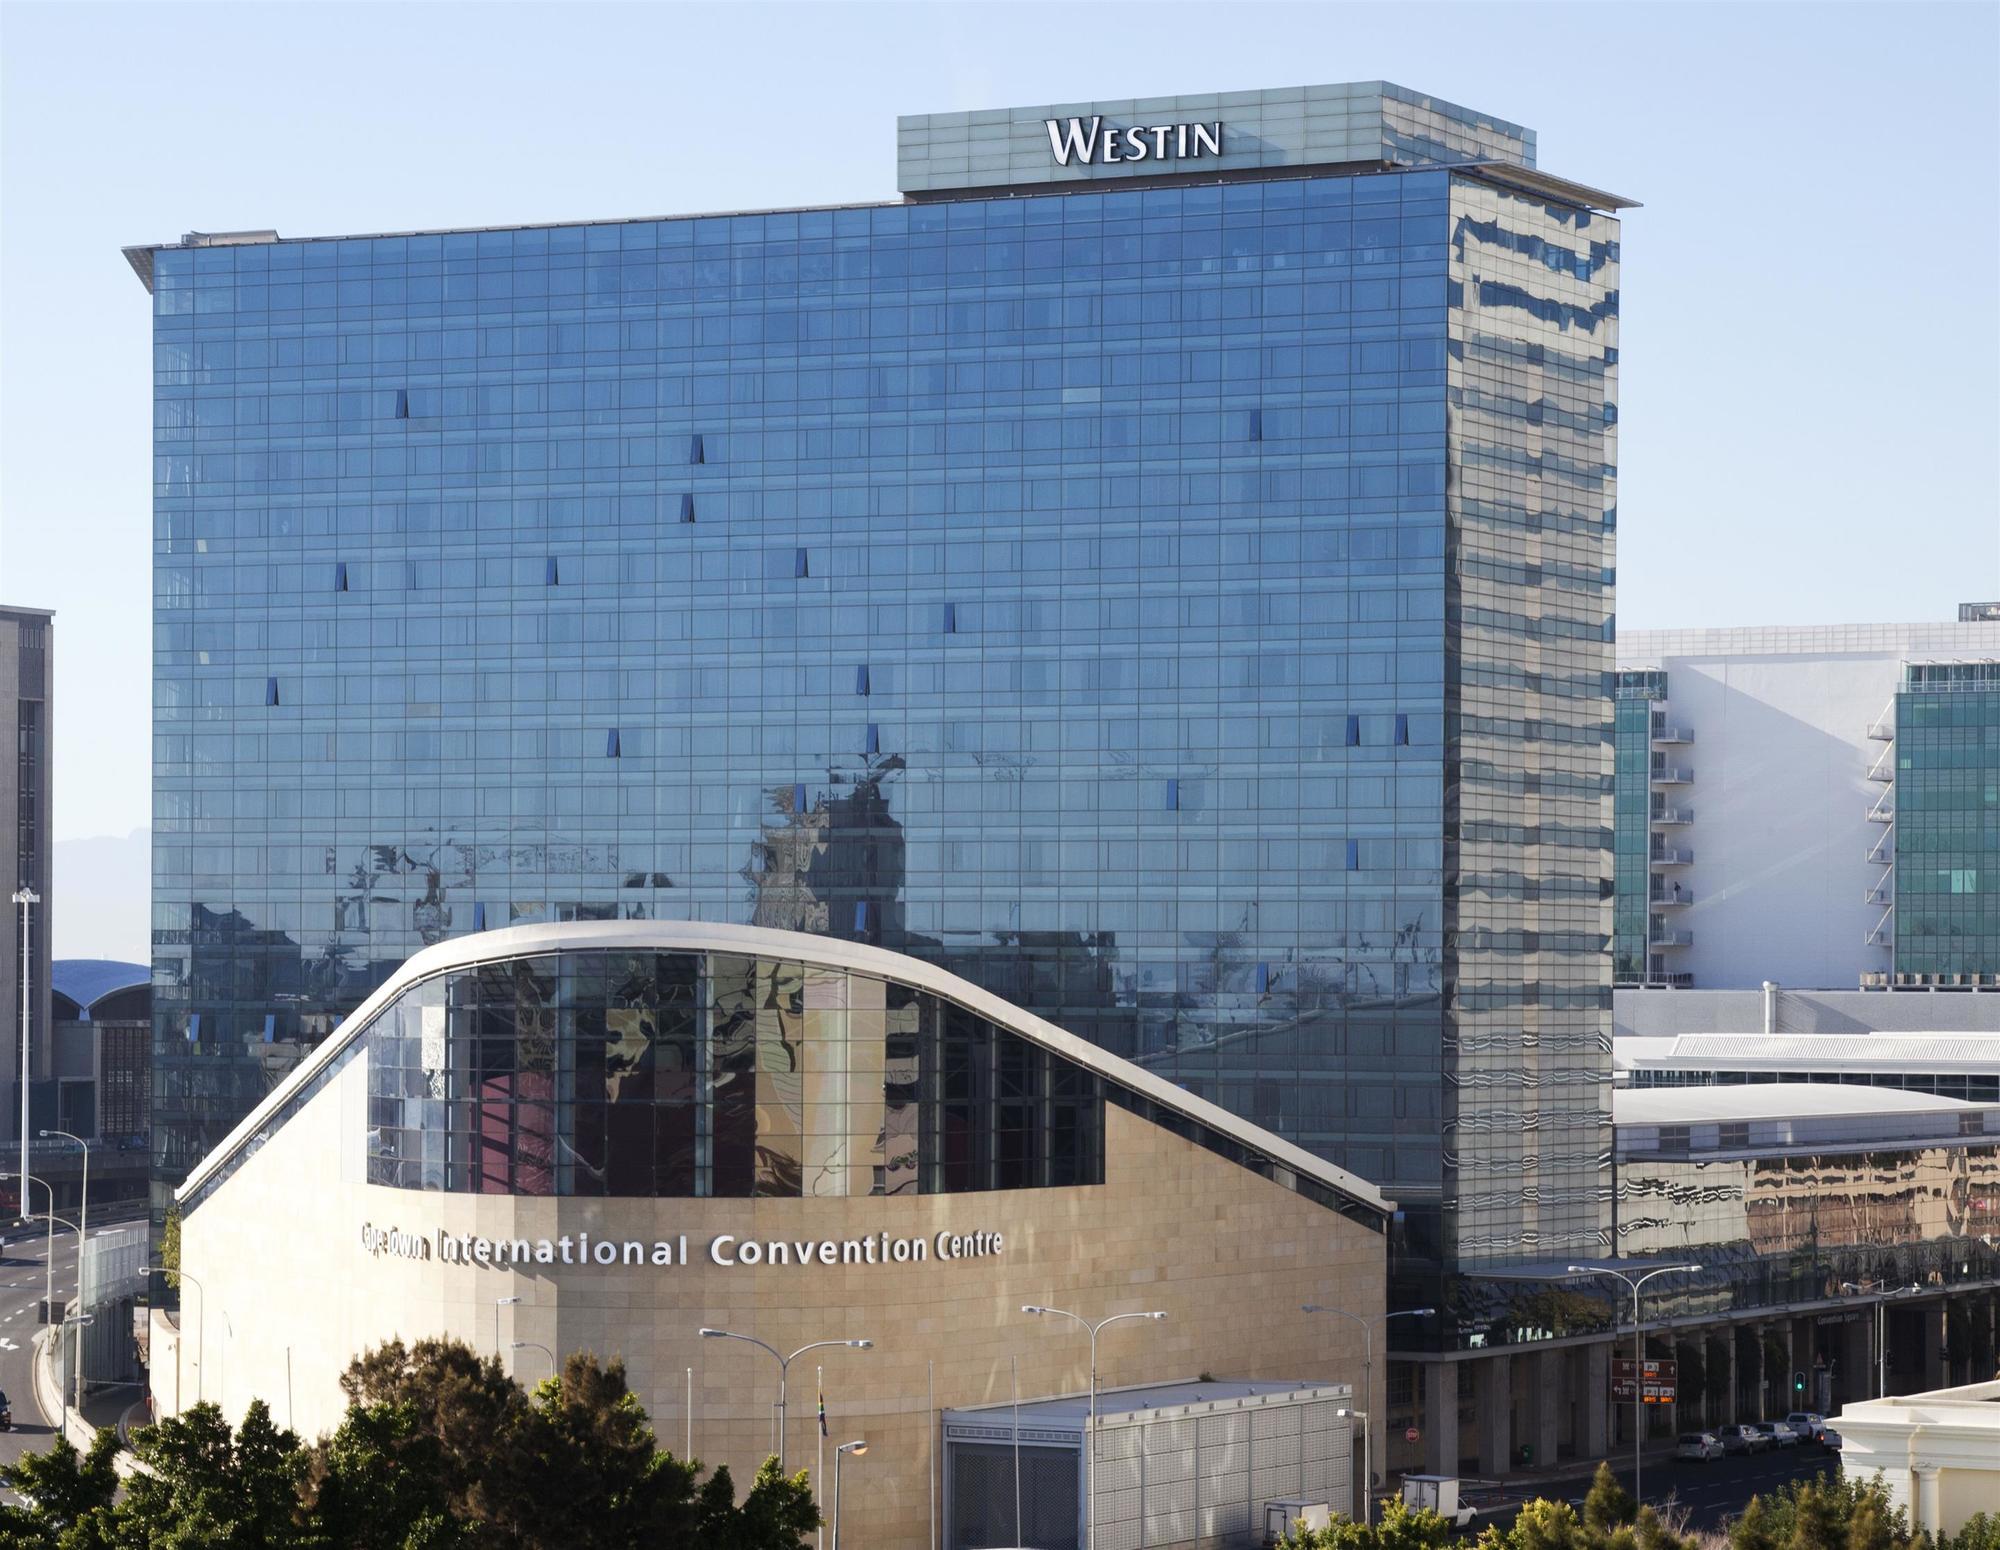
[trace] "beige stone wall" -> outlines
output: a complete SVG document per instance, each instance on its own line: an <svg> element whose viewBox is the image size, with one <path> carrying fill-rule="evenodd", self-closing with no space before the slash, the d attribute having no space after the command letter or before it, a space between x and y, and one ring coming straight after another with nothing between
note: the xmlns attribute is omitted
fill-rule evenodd
<svg viewBox="0 0 2000 1550"><path fill-rule="evenodd" d="M562 1200L424 1193L359 1183L356 1103L366 1069L359 1059L183 1222L183 1262L209 1294L185 1293L184 1385L238 1413L256 1395L307 1436L332 1428L343 1410L336 1377L357 1351L394 1336L455 1335L485 1352L496 1348L496 1298L521 1296L522 1304L498 1309L498 1347L516 1375L532 1384L549 1370L539 1350L508 1351L513 1340L622 1357L667 1446L685 1445L687 1368L694 1374L693 1454L710 1465L728 1464L741 1489L769 1449L777 1363L749 1345L698 1338L702 1325L737 1329L787 1351L819 1338L868 1337L875 1350L813 1352L793 1365L788 1467L815 1464L814 1363L824 1364L832 1442L866 1436L871 1450L843 1470L845 1531L860 1545L921 1547L927 1540L931 1430L926 1414L926 1361L934 1361L938 1408L1004 1401L1015 1356L1024 1398L1085 1388L1088 1344L1074 1324L1021 1315L1022 1303L1053 1303L1093 1317L1159 1307L1167 1322L1118 1324L1100 1340L1100 1384L1110 1387L1199 1375L1361 1382L1359 1331L1346 1321L1298 1311L1309 1300L1372 1313L1384 1306L1385 1239L1123 1110L1108 1108L1104 1186L949 1196L772 1200ZM476 1267L367 1253L363 1223L436 1238L438 1230L497 1238L688 1239L691 1265ZM1000 1255L907 1265L720 1268L705 1257L711 1237L836 1240L887 1232L894 1238L1000 1232ZM204 1317L207 1374L197 1373Z"/></svg>

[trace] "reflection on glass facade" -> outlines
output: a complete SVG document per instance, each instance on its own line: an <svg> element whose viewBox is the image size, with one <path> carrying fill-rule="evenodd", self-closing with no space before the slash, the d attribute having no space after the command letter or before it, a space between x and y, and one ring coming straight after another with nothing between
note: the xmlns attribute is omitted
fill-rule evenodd
<svg viewBox="0 0 2000 1550"><path fill-rule="evenodd" d="M1103 1102L1094 1075L931 994L843 970L723 954L580 953L510 960L440 975L412 987L368 1023L368 1180L396 1187L517 1195L780 1197L947 1193L1101 1183Z"/></svg>
<svg viewBox="0 0 2000 1550"><path fill-rule="evenodd" d="M685 918L775 925L864 941L929 959L1382 1185L1408 1209L1407 1265L1602 1247L1606 1217L1610 771L1607 741L1619 227L1605 215L1436 169L403 237L156 250L156 1162L179 1180L293 1061L415 949L448 936L530 920ZM653 1096L652 1169L705 1166ZM550 1102L515 1074L510 1124Z"/></svg>
<svg viewBox="0 0 2000 1550"><path fill-rule="evenodd" d="M1940 1286L2000 1280L2000 1255L1992 1236L2000 1215L2000 1141L1989 1140L1755 1156L1704 1156L1683 1146L1676 1154L1663 1139L1657 1154L1620 1156L1617 1216L1620 1255L1686 1257L1705 1266L1701 1276L1662 1278L1647 1289L1662 1318L1836 1300L1844 1283Z"/></svg>
<svg viewBox="0 0 2000 1550"><path fill-rule="evenodd" d="M1911 664L1896 699L1894 806L1895 975L1962 984L1972 975L2000 981L2000 663Z"/></svg>

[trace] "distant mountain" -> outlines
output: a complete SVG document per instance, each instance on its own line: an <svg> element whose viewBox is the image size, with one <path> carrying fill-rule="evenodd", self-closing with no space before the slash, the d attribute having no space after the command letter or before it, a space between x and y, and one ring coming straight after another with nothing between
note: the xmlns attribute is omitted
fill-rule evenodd
<svg viewBox="0 0 2000 1550"><path fill-rule="evenodd" d="M53 848L52 949L56 958L95 958L150 963L150 830L141 828L122 837L102 836L56 841Z"/></svg>

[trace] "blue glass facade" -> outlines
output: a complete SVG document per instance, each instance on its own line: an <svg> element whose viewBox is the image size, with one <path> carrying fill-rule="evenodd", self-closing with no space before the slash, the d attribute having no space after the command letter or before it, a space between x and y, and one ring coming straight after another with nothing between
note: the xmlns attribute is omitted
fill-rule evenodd
<svg viewBox="0 0 2000 1550"><path fill-rule="evenodd" d="M1425 169L692 219L156 250L155 1150L159 1178L179 1180L297 1056L426 942L514 922L618 917L726 920L845 936L930 959L1379 1183L1411 1207L1413 1264L1603 1242L1609 984L1609 645L1617 223L1578 207Z"/></svg>

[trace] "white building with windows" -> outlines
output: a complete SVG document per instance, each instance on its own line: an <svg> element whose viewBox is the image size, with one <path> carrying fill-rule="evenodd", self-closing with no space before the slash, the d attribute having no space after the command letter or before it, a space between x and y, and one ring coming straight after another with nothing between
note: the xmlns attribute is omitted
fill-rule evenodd
<svg viewBox="0 0 2000 1550"><path fill-rule="evenodd" d="M1657 672L1650 800L1652 898L1671 907L1658 911L1647 983L1718 990L1757 989L1765 980L1796 987L1847 988L1888 983L1894 968L1894 703L1908 664L2000 660L2000 608L1968 604L1957 622L1640 631L1620 634L1616 658L1621 675Z"/></svg>

